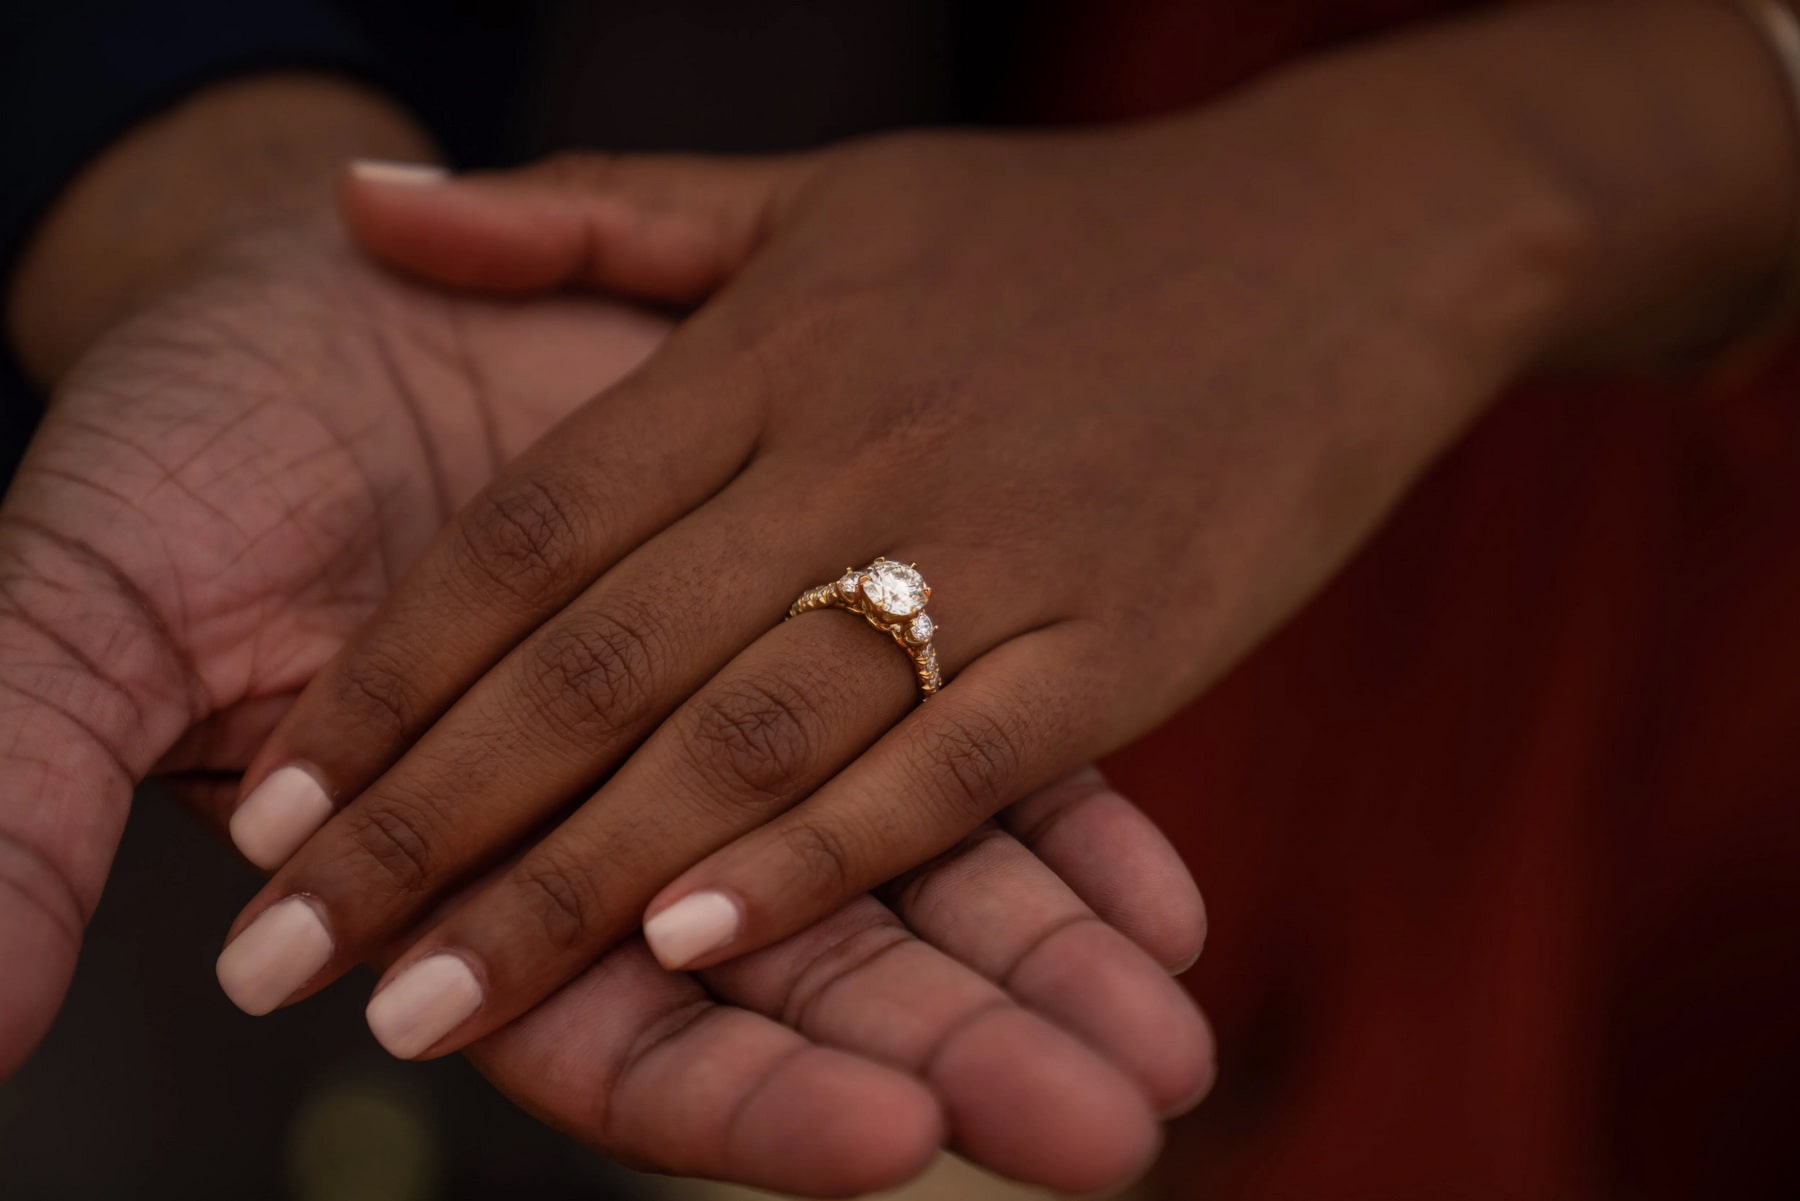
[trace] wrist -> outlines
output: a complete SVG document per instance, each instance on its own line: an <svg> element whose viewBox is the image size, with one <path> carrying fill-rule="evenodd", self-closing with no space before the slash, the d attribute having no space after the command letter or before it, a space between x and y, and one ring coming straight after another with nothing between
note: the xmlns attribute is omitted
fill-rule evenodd
<svg viewBox="0 0 1800 1201"><path fill-rule="evenodd" d="M1521 347L1520 369L1689 364L1720 349L1754 324L1791 252L1796 206L1800 204L1800 156L1788 97L1777 64L1749 21L1722 0L1592 0L1580 3L1525 5L1444 27L1365 53L1349 70L1385 71L1416 91L1416 103L1451 114L1461 108L1494 135L1487 144L1512 146L1572 216L1579 235L1557 298Z"/></svg>
<svg viewBox="0 0 1800 1201"><path fill-rule="evenodd" d="M96 337L143 299L160 291L221 246L247 239L316 239L334 236L332 185L345 159L361 156L420 159L434 157L429 141L397 106L359 85L330 77L287 74L245 78L214 85L125 134L83 168L39 224L10 281L6 330L24 368L39 385L51 386Z"/></svg>

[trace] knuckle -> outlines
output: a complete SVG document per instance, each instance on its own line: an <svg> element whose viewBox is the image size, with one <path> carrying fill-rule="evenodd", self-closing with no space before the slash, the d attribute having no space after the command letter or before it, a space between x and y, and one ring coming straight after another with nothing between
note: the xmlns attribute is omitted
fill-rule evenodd
<svg viewBox="0 0 1800 1201"><path fill-rule="evenodd" d="M539 852L527 864L522 864L515 876L515 888L519 901L535 922L549 945L558 950L568 950L582 945L588 940L591 924L599 909L590 877L585 872Z"/></svg>
<svg viewBox="0 0 1800 1201"><path fill-rule="evenodd" d="M531 642L529 687L535 716L553 722L565 734L583 741L637 726L649 712L653 703L652 683L656 659L648 623L617 612L593 611L556 623Z"/></svg>
<svg viewBox="0 0 1800 1201"><path fill-rule="evenodd" d="M799 688L783 681L771 680L737 680L714 689L695 700L696 710L689 729L691 759L727 799L755 802L787 798L804 781L817 744L819 716L814 702Z"/></svg>
<svg viewBox="0 0 1800 1201"><path fill-rule="evenodd" d="M885 467L889 473L901 478L939 462L965 428L971 406L969 393L964 383L939 376L921 379L901 393L897 391L884 396L884 403L868 415L858 443L861 450L856 465L877 469Z"/></svg>
<svg viewBox="0 0 1800 1201"><path fill-rule="evenodd" d="M994 871L1003 870L1005 854L1016 842L991 823L976 830L952 848L895 879L877 893L904 919L917 927L929 926L937 913L954 914L958 907L958 885L968 878L991 878Z"/></svg>
<svg viewBox="0 0 1800 1201"><path fill-rule="evenodd" d="M811 294L773 312L750 307L733 313L722 310L719 327L724 330L731 350L730 379L754 381L763 393L823 386L828 382L818 373L829 370L823 351L866 343L870 331L883 328L881 318L875 314L877 285L853 279L828 278L820 281Z"/></svg>
<svg viewBox="0 0 1800 1201"><path fill-rule="evenodd" d="M786 853L800 868L799 880L819 893L839 896L848 895L855 880L856 870L849 844L839 831L815 821L802 820L787 823L782 830L781 837Z"/></svg>
<svg viewBox="0 0 1800 1201"><path fill-rule="evenodd" d="M1022 769L1021 733L1014 722L988 714L964 711L934 724L928 751L947 800L961 811L986 818L1010 795Z"/></svg>
<svg viewBox="0 0 1800 1201"><path fill-rule="evenodd" d="M350 820L349 836L361 860L370 867L381 881L406 893L418 893L425 890L433 877L432 823L423 811L389 801L347 809Z"/></svg>
<svg viewBox="0 0 1800 1201"><path fill-rule="evenodd" d="M811 1028L811 1019L820 1000L839 985L869 967L887 953L913 941L912 933L890 914L840 940L825 945L803 966L775 1016L784 1025L803 1032Z"/></svg>
<svg viewBox="0 0 1800 1201"><path fill-rule="evenodd" d="M579 508L570 493L540 474L509 479L484 495L459 526L462 561L466 571L489 592L495 590L533 609L579 585L582 581L582 548L588 543Z"/></svg>
<svg viewBox="0 0 1800 1201"><path fill-rule="evenodd" d="M346 715L353 726L371 730L387 741L401 737L414 728L416 704L407 673L396 669L384 654L366 650L351 657L336 675L333 690L333 711Z"/></svg>

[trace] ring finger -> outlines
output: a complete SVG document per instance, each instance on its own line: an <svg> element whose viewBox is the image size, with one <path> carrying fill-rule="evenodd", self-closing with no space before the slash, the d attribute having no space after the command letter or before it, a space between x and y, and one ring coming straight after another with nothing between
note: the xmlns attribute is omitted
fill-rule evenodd
<svg viewBox="0 0 1800 1201"><path fill-rule="evenodd" d="M386 975L369 1007L370 1025L390 1051L406 1057L452 1051L536 1004L618 939L637 928L648 899L686 866L794 806L859 754L917 702L918 685L906 658L858 617L838 612L780 625L748 649L671 716L600 791L496 880L430 930ZM958 660L980 654L1003 629L997 614L991 627L960 628L945 654Z"/></svg>
<svg viewBox="0 0 1800 1201"><path fill-rule="evenodd" d="M892 724L917 696L905 658L856 618L832 613L777 627L680 709L593 798L521 860L456 910L391 972L371 1012L371 1025L397 1055L451 1050L530 1007L639 923L645 901L685 867L803 798ZM417 921L440 896L521 837L569 798L570 771L604 766L661 714L589 747L542 743L568 724L551 716L569 704L566 680L546 689L534 673L533 643L563 643L571 623L592 622L570 610L530 639L369 790L302 848L239 919L240 933L221 958L220 980L238 1003L257 1012L314 990ZM769 566L750 554L742 571L720 570L722 612L704 612L700 637L749 642L729 618L742 611L769 620L733 592L764 588ZM733 564L719 546L755 546L732 538L743 531L705 511L689 520L711 552L688 561ZM598 606L610 592L631 595L637 559L668 558L669 548L652 543L583 599ZM961 628L950 646L960 655L977 654L999 631ZM664 680L657 689L663 696L700 687ZM461 1028L447 1042L446 1020ZM773 596L794 591L777 582Z"/></svg>
<svg viewBox="0 0 1800 1201"><path fill-rule="evenodd" d="M799 569L784 563L780 545L750 519L768 503L771 487L750 476L630 555L494 666L409 748L302 845L239 916L218 967L221 985L240 1007L259 1014L322 986L423 917L438 899L516 848L516 843L618 766L663 716L778 617L780 600L759 607L744 595L779 597ZM727 577L742 569L758 582L739 591L708 586L701 563ZM290 742L308 743L314 730L304 722L290 729ZM361 670L353 659L339 668L351 674Z"/></svg>

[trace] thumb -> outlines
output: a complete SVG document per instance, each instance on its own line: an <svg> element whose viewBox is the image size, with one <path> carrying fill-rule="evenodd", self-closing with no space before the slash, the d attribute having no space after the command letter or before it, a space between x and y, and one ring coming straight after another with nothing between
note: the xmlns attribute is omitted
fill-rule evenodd
<svg viewBox="0 0 1800 1201"><path fill-rule="evenodd" d="M570 286L601 289L648 300L695 304L714 292L744 264L817 161L813 156L722 158L675 156L613 156L581 153L560 156L511 172L453 177L434 168L361 161L348 169L340 186L340 206L351 235L367 253L389 266L440 285L517 294Z"/></svg>
<svg viewBox="0 0 1800 1201"><path fill-rule="evenodd" d="M12 1075L46 1031L68 986L85 924L98 901L136 783L185 723L191 708L188 672L143 595L92 546L26 511L14 496L0 513L0 1081Z"/></svg>

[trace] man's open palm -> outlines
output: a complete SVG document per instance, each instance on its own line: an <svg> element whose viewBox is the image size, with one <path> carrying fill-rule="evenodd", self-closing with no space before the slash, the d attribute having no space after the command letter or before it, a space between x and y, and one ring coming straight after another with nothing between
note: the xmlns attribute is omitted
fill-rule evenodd
<svg viewBox="0 0 1800 1201"><path fill-rule="evenodd" d="M391 280L321 234L321 243L252 244L114 330L65 382L0 510L0 882L11 895L0 911L0 961L34 968L0 973L0 1078L10 1073L37 1041L65 990L82 927L98 899L134 784L159 764L172 773L234 773L291 697L333 653L457 506L567 409L628 370L661 338L663 324L626 308L569 301L522 310L450 300ZM222 805L235 791L235 780L220 774L211 799ZM204 804L206 776L190 777Z"/></svg>
<svg viewBox="0 0 1800 1201"><path fill-rule="evenodd" d="M515 305L448 297L402 283L359 261L333 234L242 245L107 334L62 386L0 512L0 925L0 1077L15 1070L46 1030L63 996L138 780L161 772L218 826L229 816L241 770L299 689L327 662L461 503L558 419L643 360L669 329L665 320L609 303L556 298ZM1190 1105L1210 1073L1210 1036L1165 971L1197 952L1202 918L1191 880L1146 819L1091 778L1022 801L993 828L889 890L887 906L868 896L782 944L697 977L661 972L637 940L620 947L535 1011L470 1049L478 1066L531 1111L622 1159L807 1193L861 1192L905 1180L946 1140L999 1172L1079 1191L1113 1183L1139 1169L1155 1143L1155 1116Z"/></svg>

